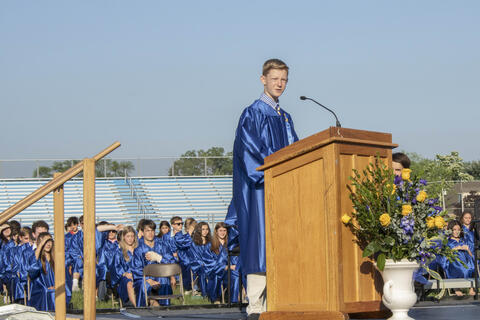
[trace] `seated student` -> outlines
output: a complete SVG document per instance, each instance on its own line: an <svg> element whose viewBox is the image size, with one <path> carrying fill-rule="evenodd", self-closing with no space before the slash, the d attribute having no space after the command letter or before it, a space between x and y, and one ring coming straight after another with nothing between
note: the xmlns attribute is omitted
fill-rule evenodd
<svg viewBox="0 0 480 320"><path fill-rule="evenodd" d="M392 154L392 168L396 176L401 176L402 170L402 169L406 169L410 168L411 162L409 158L406 154L398 152Z"/></svg>
<svg viewBox="0 0 480 320"><path fill-rule="evenodd" d="M140 219L137 225L137 236L139 241L139 245L141 243L143 243L143 226L145 222L148 219Z"/></svg>
<svg viewBox="0 0 480 320"><path fill-rule="evenodd" d="M121 236L119 242L120 250L117 250L114 259L113 269L111 274L112 286L116 286L118 283L118 293L121 300L125 305L129 301L130 305L136 307L136 301L134 288L133 284L132 265L134 251L138 245L137 237L132 226L127 226L120 232Z"/></svg>
<svg viewBox="0 0 480 320"><path fill-rule="evenodd" d="M178 261L180 264L182 271L182 275L184 288L186 292L190 291L192 290L191 267L192 258L191 256L190 249L192 242L192 234L197 223L195 219L191 218L187 218L185 222L185 233L179 232L175 233L174 239L178 257Z"/></svg>
<svg viewBox="0 0 480 320"><path fill-rule="evenodd" d="M471 223L472 219L472 213L468 211L464 211L462 215L461 216L460 221L462 225L462 229L464 234L464 238L468 245L471 253L473 254L474 252L475 240L474 235L473 224Z"/></svg>
<svg viewBox="0 0 480 320"><path fill-rule="evenodd" d="M173 255L168 246L163 243L160 239L155 236L156 224L151 220L147 220L142 224L143 243L139 243L138 247L134 250L134 254L132 264L132 270L136 299L136 307L146 306L145 289L149 295L153 292L162 295L172 294L172 289L168 278L159 278L147 277L145 287L143 284L143 270L146 265L157 263L176 263ZM161 300L161 305L169 305L169 300ZM151 304L158 307L158 302L152 300Z"/></svg>
<svg viewBox="0 0 480 320"><path fill-rule="evenodd" d="M182 229L183 223L182 218L178 216L175 216L170 219L170 224L165 221L169 227L171 226L171 233L170 230L162 235L162 240L165 244L169 246L172 253L177 262L181 264L178 254L178 249L176 244L178 240L182 237ZM176 284L177 278L172 276L170 280L172 288L175 288ZM163 230L166 231L166 228Z"/></svg>
<svg viewBox="0 0 480 320"><path fill-rule="evenodd" d="M82 230L80 230L72 237L71 244L71 251L70 253L75 262L73 270L73 280L72 291L79 291L78 283L80 278L83 274L83 243L84 237L83 230L84 226L83 221L83 216L81 216L79 220ZM96 226L95 231L95 247L97 258L103 245L107 238L107 231L116 229L121 230L123 227L123 225L116 225L108 224L108 222L102 221Z"/></svg>
<svg viewBox="0 0 480 320"><path fill-rule="evenodd" d="M113 229L105 232L107 234L107 238L103 245L99 250L98 261L97 284L101 281L105 281L106 287L113 289L114 286L111 281L111 275L113 271L114 267L114 260L116 253L120 250L117 239L117 229ZM98 293L99 299L103 300L106 296L106 291L101 291L99 286L99 291ZM115 225L110 224L111 226Z"/></svg>
<svg viewBox="0 0 480 320"><path fill-rule="evenodd" d="M452 231L452 234L448 241L448 246L453 249L457 251L458 258L466 265L466 269L459 261L451 262L447 263L445 271L447 278L471 278L473 274L474 268L473 257L469 247L463 237L462 227L460 222L457 220L451 220L448 225L448 229ZM455 294L458 296L463 296L464 294L459 290L455 290ZM474 295L475 293L474 289L470 287L470 295Z"/></svg>
<svg viewBox="0 0 480 320"><path fill-rule="evenodd" d="M161 221L159 225L159 232L157 235L158 238L162 238L164 235L169 234L171 230L171 226L170 226L169 222L164 220L165 221Z"/></svg>
<svg viewBox="0 0 480 320"><path fill-rule="evenodd" d="M1 226L0 239L0 245L1 243L0 252L0 280L2 284L2 290L7 294L11 293L9 279L6 270L8 263L6 257L9 253L6 253L16 246L16 242L14 240L12 236L12 227L9 221Z"/></svg>
<svg viewBox="0 0 480 320"><path fill-rule="evenodd" d="M73 277L74 268L75 262L74 258L72 255L72 240L75 234L78 232L79 220L78 218L73 216L68 218L65 228L66 229L66 233L64 238L65 242L65 263L66 267L65 276L65 284L67 305L68 305L72 295Z"/></svg>
<svg viewBox="0 0 480 320"><path fill-rule="evenodd" d="M32 283L32 286L30 298L30 305L40 311L51 311L55 310L55 291L54 268L54 244L51 235L47 232L40 234L37 238L35 253L28 262L27 269L28 274Z"/></svg>
<svg viewBox="0 0 480 320"><path fill-rule="evenodd" d="M222 222L216 223L214 234L212 238L210 250L206 251L203 257L208 278L207 289L209 298L213 302L218 302L221 295L221 291L222 283L224 288L228 288L228 251L227 246L228 242L227 229L227 225ZM230 264L230 279L232 302L238 302L239 288L239 281L240 279L237 264L238 256L232 256Z"/></svg>
<svg viewBox="0 0 480 320"><path fill-rule="evenodd" d="M207 296L207 276L205 268L205 262L202 260L206 250L210 250L211 240L211 233L209 225L205 222L201 222L196 225L192 236L193 242L190 248L191 262L191 269L194 274L198 276L200 289L203 296Z"/></svg>
<svg viewBox="0 0 480 320"><path fill-rule="evenodd" d="M31 249L32 232L29 227L24 227L20 229L19 238L19 245L14 248L12 255L12 259L10 263L11 267L10 272L12 275L11 279L12 279L11 285L13 296L13 302L23 304L24 302L26 285L27 285L27 266L26 261L23 260L23 252L28 249Z"/></svg>
<svg viewBox="0 0 480 320"><path fill-rule="evenodd" d="M49 226L45 221L41 220L36 220L32 225L32 236L33 236L31 241L32 245L27 247L23 251L23 255L22 260L27 264L31 257L35 255L35 250L37 246L37 239L41 233L48 232L49 230ZM30 284L30 288L29 288L31 291L31 285L33 284Z"/></svg>

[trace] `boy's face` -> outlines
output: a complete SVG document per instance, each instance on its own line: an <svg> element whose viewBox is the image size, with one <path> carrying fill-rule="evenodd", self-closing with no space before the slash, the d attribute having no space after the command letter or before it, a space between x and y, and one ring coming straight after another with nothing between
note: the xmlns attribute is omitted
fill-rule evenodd
<svg viewBox="0 0 480 320"><path fill-rule="evenodd" d="M260 79L264 85L264 90L266 94L267 94L276 101L281 96L285 89L288 81L288 71L279 69L271 69L266 76L262 75Z"/></svg>
<svg viewBox="0 0 480 320"><path fill-rule="evenodd" d="M403 167L401 163L397 162L393 162L392 160L392 167L395 175L397 176L401 176Z"/></svg>
<svg viewBox="0 0 480 320"><path fill-rule="evenodd" d="M180 232L182 230L182 226L183 224L182 220L174 220L176 221L172 222L172 227L175 233Z"/></svg>
<svg viewBox="0 0 480 320"><path fill-rule="evenodd" d="M151 229L149 226L145 226L143 231L143 235L146 241L153 241L155 236L155 229Z"/></svg>

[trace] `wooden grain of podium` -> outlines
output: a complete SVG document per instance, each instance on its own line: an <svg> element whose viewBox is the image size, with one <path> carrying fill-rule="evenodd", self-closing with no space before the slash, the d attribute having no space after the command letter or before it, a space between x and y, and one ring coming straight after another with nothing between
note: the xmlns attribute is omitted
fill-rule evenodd
<svg viewBox="0 0 480 320"><path fill-rule="evenodd" d="M349 319L347 314L385 312L381 302L382 278L370 260L362 257L361 251L353 241L353 235L340 221L341 216L352 211L347 185L353 168L361 170L374 160L377 155L391 165L392 150L398 145L393 144L391 134L343 128L332 127L299 141L265 158L264 165L257 169L265 171L265 203L267 270L267 312L261 315L262 320L299 319Z"/></svg>

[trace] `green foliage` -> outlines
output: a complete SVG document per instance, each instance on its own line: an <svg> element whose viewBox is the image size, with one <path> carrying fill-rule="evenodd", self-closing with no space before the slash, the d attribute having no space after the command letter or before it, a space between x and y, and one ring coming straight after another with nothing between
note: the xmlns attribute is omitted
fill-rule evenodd
<svg viewBox="0 0 480 320"><path fill-rule="evenodd" d="M102 159L96 162L96 169L95 169L97 177L120 177L125 176L125 172L130 175L134 168L134 164L130 161L117 161L109 159ZM48 178L53 177L53 173L58 172L64 172L73 166L77 164L81 160L67 160L63 161L54 161L51 167L44 166L40 166L38 172L38 177L44 178ZM33 177L36 178L37 176L37 170L34 170ZM81 173L79 176L83 176Z"/></svg>
<svg viewBox="0 0 480 320"><path fill-rule="evenodd" d="M420 179L415 175L410 176L410 170L406 169L402 173L402 177L394 177L393 172L377 157L374 163L369 164L361 173L354 169L351 179L351 186L348 186L354 210L351 215L342 217L342 221L348 226L355 236L356 240L363 252L363 257L371 257L377 261L377 267L382 271L386 259L392 259L397 262L402 259L417 260L423 264L433 260L439 253L450 259L456 257L447 245L449 232L443 229L446 225L446 212L437 206L438 199L429 199L425 191L426 181Z"/></svg>
<svg viewBox="0 0 480 320"><path fill-rule="evenodd" d="M426 189L427 193L433 196L440 196L442 189L448 192L453 186L453 181L469 181L473 180L473 176L468 171L468 167L459 156L459 152L452 152L447 155L436 155L435 159L427 159L415 153L407 153L412 163L410 168L418 175L430 182Z"/></svg>
<svg viewBox="0 0 480 320"><path fill-rule="evenodd" d="M189 176L212 175L232 175L233 171L232 152L225 152L224 147L213 147L205 151L203 150L190 150L181 155L181 158L175 161L173 165L169 170L169 175L179 176ZM219 158L211 158L206 160L206 173L205 170L205 159L200 157L221 157Z"/></svg>
<svg viewBox="0 0 480 320"><path fill-rule="evenodd" d="M470 175L476 180L480 180L480 161L471 161L469 162L465 162L464 164L465 168L465 172Z"/></svg>

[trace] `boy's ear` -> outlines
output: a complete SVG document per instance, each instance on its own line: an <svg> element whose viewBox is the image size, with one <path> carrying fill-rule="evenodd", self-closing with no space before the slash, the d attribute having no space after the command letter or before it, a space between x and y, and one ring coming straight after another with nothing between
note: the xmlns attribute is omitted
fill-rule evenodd
<svg viewBox="0 0 480 320"><path fill-rule="evenodd" d="M266 78L263 74L260 78L261 82L265 85L266 85Z"/></svg>

